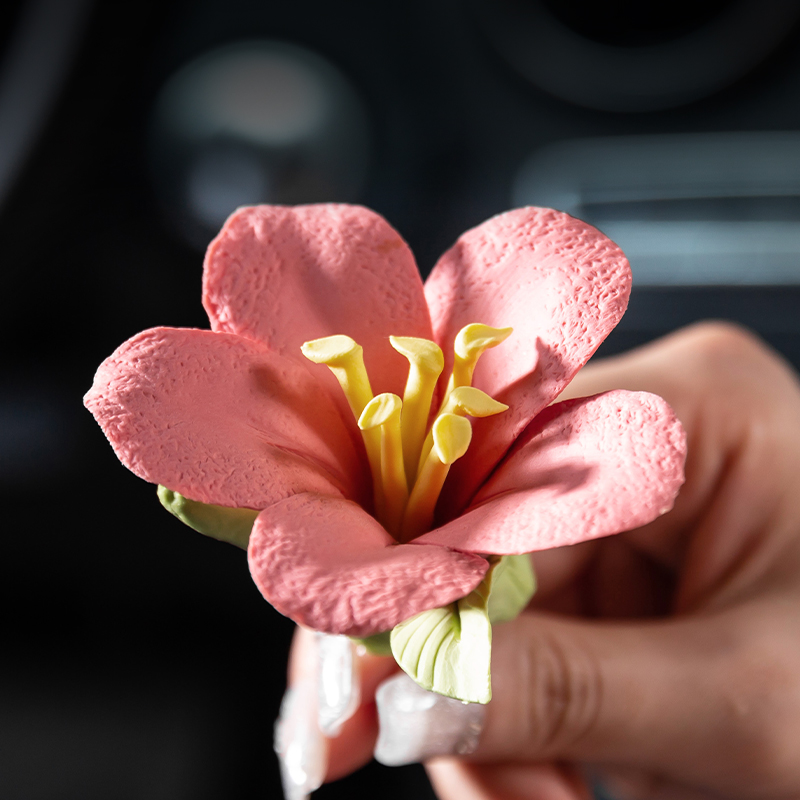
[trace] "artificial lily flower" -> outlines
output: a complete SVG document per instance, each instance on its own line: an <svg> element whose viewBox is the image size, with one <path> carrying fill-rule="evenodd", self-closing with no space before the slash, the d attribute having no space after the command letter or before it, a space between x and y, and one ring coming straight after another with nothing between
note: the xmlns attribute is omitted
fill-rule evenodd
<svg viewBox="0 0 800 800"><path fill-rule="evenodd" d="M102 364L85 400L123 463L141 477L190 502L242 510L251 576L266 599L279 611L310 629L362 637L390 630L422 612L445 608L479 590L498 557L567 545L641 526L669 509L683 479L685 435L666 402L650 394L615 391L584 399L553 402L624 314L630 289L630 269L621 249L593 227L553 209L525 208L501 214L463 235L437 263L424 286L408 246L383 218L365 208L343 204L238 209L209 247L204 265L203 300L212 330L157 328L135 335ZM475 408L459 408L452 395L462 386L472 389Z"/></svg>

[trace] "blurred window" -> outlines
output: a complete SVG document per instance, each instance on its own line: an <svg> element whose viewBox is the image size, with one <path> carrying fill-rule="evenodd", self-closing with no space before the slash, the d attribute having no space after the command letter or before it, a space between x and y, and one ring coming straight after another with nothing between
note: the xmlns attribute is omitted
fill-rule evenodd
<svg viewBox="0 0 800 800"><path fill-rule="evenodd" d="M550 146L534 153L516 176L513 204L552 206L592 223L620 245L630 260L636 286L800 285L800 133L774 133L770 132L650 136L576 140Z"/></svg>

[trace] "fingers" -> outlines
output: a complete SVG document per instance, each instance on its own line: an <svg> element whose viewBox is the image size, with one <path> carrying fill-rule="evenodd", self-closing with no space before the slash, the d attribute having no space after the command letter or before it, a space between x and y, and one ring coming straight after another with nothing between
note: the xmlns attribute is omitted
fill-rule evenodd
<svg viewBox="0 0 800 800"><path fill-rule="evenodd" d="M794 677L800 667L800 650L788 635L800 615L788 597L778 602L762 600L719 615L639 624L592 623L530 613L496 628L493 645L493 700L487 707L483 733L473 759L482 763L527 762L562 759L598 764L629 765L693 786L705 786L727 796L745 796L744 781L752 790L772 784L778 789L794 786L800 777L795 755L800 736L800 702Z"/></svg>
<svg viewBox="0 0 800 800"><path fill-rule="evenodd" d="M723 797L787 796L800 781L796 756L800 733L800 697L796 690L796 675L800 669L800 647L789 633L800 625L796 596L773 596L718 615L636 624L603 624L531 613L494 629L493 700L485 709L482 734L468 770L436 763L431 774L443 800L528 797L574 800L584 797L582 783L567 771L542 766L575 761L658 776L658 787L704 787ZM332 766L327 776L330 781L359 767L371 757L377 730L374 704L367 700L334 739L327 740ZM388 660L368 657L357 660L364 682L364 698L369 698L395 667ZM414 709L423 741L431 730L442 733L449 724L435 703L428 702ZM431 748L415 756L421 760L447 751L431 740ZM392 719L382 718L382 724L397 727Z"/></svg>

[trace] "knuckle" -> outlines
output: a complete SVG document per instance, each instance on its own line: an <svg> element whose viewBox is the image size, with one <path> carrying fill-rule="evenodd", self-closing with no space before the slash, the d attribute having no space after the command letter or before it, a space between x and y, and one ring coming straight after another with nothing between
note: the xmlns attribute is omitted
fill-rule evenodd
<svg viewBox="0 0 800 800"><path fill-rule="evenodd" d="M602 696L602 680L599 665L592 655L575 643L542 633L527 644L527 661L529 666L531 694L526 705L525 735L530 751L546 756L552 753L562 755L569 754L573 748L589 735L596 725Z"/></svg>
<svg viewBox="0 0 800 800"><path fill-rule="evenodd" d="M779 354L752 332L734 323L714 321L696 324L680 332L673 341L673 356L694 383L699 379L707 394L724 407L744 405L755 423L769 425L776 413L776 403L789 402L796 406L800 400L796 376Z"/></svg>
<svg viewBox="0 0 800 800"><path fill-rule="evenodd" d="M776 360L772 350L755 334L746 328L734 323L725 321L709 321L696 324L684 330L681 343L703 362L711 366L727 367L731 365L745 363L749 366L762 362Z"/></svg>

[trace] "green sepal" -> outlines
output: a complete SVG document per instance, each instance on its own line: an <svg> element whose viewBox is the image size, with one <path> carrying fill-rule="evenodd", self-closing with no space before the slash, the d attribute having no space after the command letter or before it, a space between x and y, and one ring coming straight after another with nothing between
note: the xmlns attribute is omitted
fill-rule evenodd
<svg viewBox="0 0 800 800"><path fill-rule="evenodd" d="M241 508L233 508L203 503L189 499L176 492L159 485L157 491L160 502L167 510L195 531L218 540L228 542L246 550L253 524L259 512L253 509Z"/></svg>
<svg viewBox="0 0 800 800"><path fill-rule="evenodd" d="M489 617L492 624L498 624L515 619L528 605L536 590L536 580L530 554L504 556L495 566L488 606Z"/></svg>
<svg viewBox="0 0 800 800"><path fill-rule="evenodd" d="M466 597L448 606L423 612L398 625L392 630L390 639L392 652L398 664L416 682L425 689L466 702L486 704L491 700L491 643L492 631L488 613L488 601L496 563L478 587Z"/></svg>
<svg viewBox="0 0 800 800"><path fill-rule="evenodd" d="M512 620L526 607L535 591L536 581L529 555L504 556L493 563L480 585L466 597L448 606L423 612L396 626L391 633L390 640L392 653L400 667L423 688L466 702L486 704L491 700L491 655L492 625Z"/></svg>
<svg viewBox="0 0 800 800"><path fill-rule="evenodd" d="M353 641L358 644L363 645L370 654L381 656L388 656L392 655L390 640L391 631L384 631L368 637L362 638L357 638L353 637Z"/></svg>

